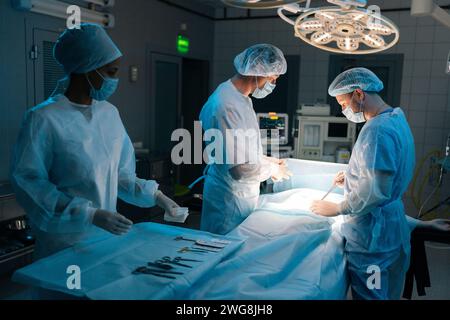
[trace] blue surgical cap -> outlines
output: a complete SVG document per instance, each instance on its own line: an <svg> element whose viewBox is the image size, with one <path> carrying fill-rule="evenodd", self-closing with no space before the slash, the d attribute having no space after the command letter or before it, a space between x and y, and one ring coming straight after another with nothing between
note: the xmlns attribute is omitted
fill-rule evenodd
<svg viewBox="0 0 450 320"><path fill-rule="evenodd" d="M79 30L75 28L65 30L59 37L54 47L53 55L56 60L64 69L65 73L69 75L73 73L80 74L89 72L104 66L121 57L122 54L101 25L94 24L82 23Z"/></svg>
<svg viewBox="0 0 450 320"><path fill-rule="evenodd" d="M328 92L330 96L337 97L335 96L351 93L358 88L366 92L379 92L383 90L384 86L381 80L371 71L365 68L354 68L346 71L337 76L330 86Z"/></svg>
<svg viewBox="0 0 450 320"><path fill-rule="evenodd" d="M287 69L287 63L281 50L274 46L269 44L257 44L245 50L237 56L234 61L234 65L238 73L245 76L258 76L265 77L282 75L286 73Z"/></svg>

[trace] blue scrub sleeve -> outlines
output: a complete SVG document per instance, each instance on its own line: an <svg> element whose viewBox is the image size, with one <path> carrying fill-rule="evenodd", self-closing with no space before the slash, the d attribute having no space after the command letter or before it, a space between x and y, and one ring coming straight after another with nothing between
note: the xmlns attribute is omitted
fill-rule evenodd
<svg viewBox="0 0 450 320"><path fill-rule="evenodd" d="M125 136L122 148L121 157L119 165L119 187L118 194L119 198L128 203L141 207L148 208L156 205L156 193L159 186L156 181L140 179L136 177L136 164L134 148L128 134L125 133Z"/></svg>
<svg viewBox="0 0 450 320"><path fill-rule="evenodd" d="M397 170L397 163L396 159L399 159L398 150L396 146L394 138L380 128L374 128L360 137L362 140L358 149L353 151L357 161L351 161L349 166L356 166L348 169L354 172L359 172L358 177L352 177L346 176L346 179L356 179L349 184L353 186L351 191L345 195L345 200L340 205L340 213L345 215L348 214L362 214L369 213L375 208L391 198L392 191L395 174Z"/></svg>
<svg viewBox="0 0 450 320"><path fill-rule="evenodd" d="M30 110L26 115L20 131L14 154L11 178L18 202L22 205L33 225L45 232L60 233L85 232L92 224L93 216L96 210L91 201L80 197L72 196L60 191L57 186L50 181L49 173L53 159L53 144L52 131L48 122L36 112Z"/></svg>

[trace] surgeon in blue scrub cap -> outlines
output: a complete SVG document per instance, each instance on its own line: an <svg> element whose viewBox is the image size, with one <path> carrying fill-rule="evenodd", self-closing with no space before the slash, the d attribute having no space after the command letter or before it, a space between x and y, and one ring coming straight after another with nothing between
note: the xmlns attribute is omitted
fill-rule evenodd
<svg viewBox="0 0 450 320"><path fill-rule="evenodd" d="M169 215L175 215L178 205L159 191L157 182L138 179L135 173L135 156L132 143L123 125L117 108L106 101L118 88L118 73L122 54L102 27L94 24L82 24L80 29L66 30L61 34L54 47L54 57L65 70L66 78L60 82L59 91L50 98L27 112L15 148L11 178L18 200L26 211L36 238L35 258L39 259L71 246L82 240L100 236L108 232L118 236L128 233L133 223L116 211L117 196L128 203L143 207L161 206Z"/></svg>
<svg viewBox="0 0 450 320"><path fill-rule="evenodd" d="M371 71L364 68L354 68L341 73L329 87L329 94L336 98L348 120L357 123L366 122L354 147L348 169L336 177L335 183L343 187L345 192L345 200L340 204L324 201L314 201L311 208L314 213L324 216L344 215L345 221L341 230L346 240L345 249L353 296L356 299L399 299L403 287L405 275L409 265L410 249L410 233L404 208L402 198L412 178L415 164L415 150L413 136L404 113L401 108L393 108L383 101L379 94L383 89L383 82ZM374 266L380 269L380 280L379 285L370 281L373 272L369 271Z"/></svg>

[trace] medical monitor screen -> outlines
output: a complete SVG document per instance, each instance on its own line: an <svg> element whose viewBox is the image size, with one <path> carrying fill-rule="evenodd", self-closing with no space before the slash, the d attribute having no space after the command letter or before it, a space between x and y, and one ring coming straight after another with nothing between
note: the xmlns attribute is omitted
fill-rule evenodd
<svg viewBox="0 0 450 320"><path fill-rule="evenodd" d="M331 138L345 138L347 137L348 129L348 124L346 123L329 123L328 130L328 137Z"/></svg>

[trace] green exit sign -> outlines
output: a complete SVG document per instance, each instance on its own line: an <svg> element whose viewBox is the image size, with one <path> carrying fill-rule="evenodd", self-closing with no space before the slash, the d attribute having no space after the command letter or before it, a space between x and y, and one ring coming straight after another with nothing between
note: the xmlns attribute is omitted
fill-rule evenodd
<svg viewBox="0 0 450 320"><path fill-rule="evenodd" d="M179 53L186 54L189 52L190 46L190 42L189 38L186 37L181 35L178 35L177 42L177 49Z"/></svg>

